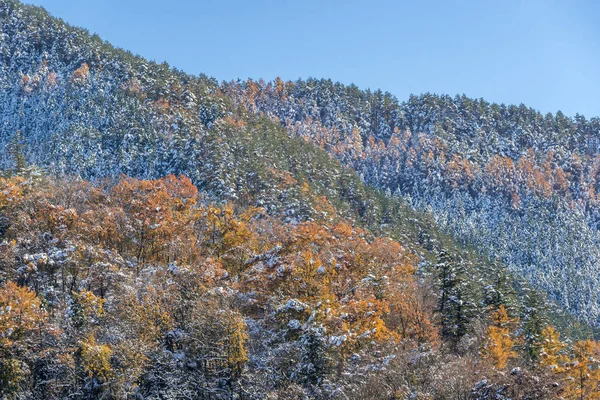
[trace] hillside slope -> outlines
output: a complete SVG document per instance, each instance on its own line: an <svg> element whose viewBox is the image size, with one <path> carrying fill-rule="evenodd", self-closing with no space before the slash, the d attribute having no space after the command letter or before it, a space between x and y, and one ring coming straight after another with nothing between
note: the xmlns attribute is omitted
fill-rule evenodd
<svg viewBox="0 0 600 400"><path fill-rule="evenodd" d="M464 177L467 161L457 159L456 183L466 178L469 185L440 186L446 179L438 164L445 159L435 146L444 146L442 132L428 132L426 123L415 122L420 134L403 136L408 114L389 96L379 96L388 109L369 108L380 102L364 91L333 85L354 94L315 102L301 88L304 83L220 84L207 77L195 77L134 56L48 15L44 10L9 0L0 0L0 166L4 172L0 202L1 219L0 304L12 308L24 298L34 306L19 311L41 326L37 331L20 320L0 316L0 329L6 334L0 344L0 395L28 398L51 392L54 397L175 398L183 396L267 398L342 398L431 396L451 399L519 392L540 398L571 389L568 384L556 387L543 344L551 339L560 348L560 372L566 378L578 372L567 367L567 357L581 357L578 347L559 342L548 326L554 324L572 340L593 335L590 328L556 309L519 277L529 261L516 261L499 250L488 251L489 237L475 232L481 243L464 233L466 222L453 214L472 216L471 202L457 208L464 192L481 190L471 182L487 180L488 176ZM311 81L309 91L328 93L330 83ZM504 336L512 339L500 352L489 350ZM594 315L593 298L589 314L566 304L590 321ZM562 303L571 286L551 294ZM516 273L511 275L496 256L508 262ZM524 370L508 377L505 371L514 366ZM431 146L432 156L424 156L420 146ZM483 219L487 224L487 209L478 204ZM545 238L525 243L543 247ZM534 184L532 199L540 197Z"/></svg>
<svg viewBox="0 0 600 400"><path fill-rule="evenodd" d="M357 221L375 231L394 236L422 257L424 266L435 264L438 252L447 251L462 259L464 245L439 232L429 214L415 212L401 200L393 200L364 185L355 173L331 160L325 152L286 132L277 121L290 122L285 116L266 118L258 115L260 102L241 106L239 88L222 87L207 77L193 77L171 69L165 64L158 65L111 46L81 29L71 27L49 15L43 9L22 5L16 1L3 1L0 10L2 33L0 57L2 69L0 100L3 123L0 138L0 165L4 168L14 168L15 151L20 152L26 161L58 176L76 175L88 179L117 177L123 174L140 178L159 178L172 173L186 175L210 198L217 201L235 201L243 207L255 205L286 216L290 222L320 215L319 196L326 196L340 215ZM348 103L343 99L331 98L329 107L318 104L309 111L307 129L300 135L305 138L327 134L327 128L320 126L315 112L325 120L335 117L342 123L344 114L335 111ZM380 156L366 157L361 153L364 146L349 140L360 137L360 129L352 130L353 136L344 136L342 126L333 136L350 151L336 150L332 154L343 155L342 161L363 172L364 166L351 164L349 157L354 151L365 164L386 163ZM276 110L281 100L305 103L301 98L280 96L285 86L280 82L275 85L266 85L260 96ZM395 111L392 97L378 95L391 111L374 113L393 119L403 117L402 109ZM437 185L418 182L419 170L397 166L395 170L414 179L419 187L436 190ZM473 270L492 263L471 252L467 259ZM487 272L475 272L471 276L474 286L485 287ZM364 123L369 123L368 110L359 103L352 107ZM366 182L391 190L361 173ZM379 122L382 130L390 130L392 125ZM377 101L362 99L363 103L377 105ZM394 162L400 163L403 157L397 157Z"/></svg>
<svg viewBox="0 0 600 400"><path fill-rule="evenodd" d="M600 119L568 118L561 114L543 116L524 106L505 106L462 97L422 95L401 104L388 93L365 91L324 80L285 82L279 80L270 83L242 82L225 84L222 90L240 106L279 121L290 133L315 143L348 166L356 170L367 184L409 200L414 208L431 211L438 224L447 232L490 257L499 259L572 313L597 326L600 315L600 300L596 289L600 272L600 239L598 220L600 213L598 190Z"/></svg>

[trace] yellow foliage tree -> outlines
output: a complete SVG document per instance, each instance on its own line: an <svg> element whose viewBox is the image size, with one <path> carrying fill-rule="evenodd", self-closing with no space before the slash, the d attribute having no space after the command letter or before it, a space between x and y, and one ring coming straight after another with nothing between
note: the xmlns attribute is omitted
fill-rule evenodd
<svg viewBox="0 0 600 400"><path fill-rule="evenodd" d="M19 199L23 196L23 191L21 185L25 179L19 177L9 178L11 179L0 178L0 209L3 209L13 203Z"/></svg>
<svg viewBox="0 0 600 400"><path fill-rule="evenodd" d="M598 343L590 340L584 340L576 343L573 349L573 357L569 362L565 364L565 372L567 376L567 384L562 397L567 400L595 400L600 399L600 363L599 359L600 353L600 347Z"/></svg>
<svg viewBox="0 0 600 400"><path fill-rule="evenodd" d="M79 347L82 366L90 378L94 378L104 382L108 380L112 374L112 369L110 363L110 358L112 355L112 349L107 345L97 343L94 334L90 334L86 339L80 342Z"/></svg>
<svg viewBox="0 0 600 400"><path fill-rule="evenodd" d="M104 315L104 304L105 300L95 295L91 291L83 290L78 292L73 293L72 315L71 317L73 322L78 329L85 330L87 324Z"/></svg>
<svg viewBox="0 0 600 400"><path fill-rule="evenodd" d="M123 239L125 243L119 245L120 250L129 247L138 261L138 270L147 261L169 261L179 254L174 251L174 247L189 247L191 243L186 243L187 246L175 246L179 239L193 236L188 230L191 226L192 207L196 204L197 190L188 178L182 176L178 178L172 175L163 179L150 181L131 179L124 179L116 186L112 190L111 194L116 207L120 212L110 214L120 216L116 229L110 227L112 221L107 221L106 225L112 231L117 231L121 237L124 233L128 240Z"/></svg>
<svg viewBox="0 0 600 400"><path fill-rule="evenodd" d="M557 373L564 371L564 364L567 360L567 357L561 353L565 350L566 346L560 339L560 334L553 326L547 326L542 332L542 341L540 349L540 365L548 368Z"/></svg>
<svg viewBox="0 0 600 400"><path fill-rule="evenodd" d="M13 282L9 281L0 290L0 347L5 349L13 347L19 347L24 345L24 341L28 335L34 332L38 326L46 320L46 314L41 308L41 302L34 292L26 288L19 286Z"/></svg>
<svg viewBox="0 0 600 400"><path fill-rule="evenodd" d="M148 284L146 291L141 297L132 294L117 306L118 318L121 324L127 326L120 342L112 346L113 356L117 361L120 370L114 372L119 382L136 382L150 363L152 353L158 351L163 342L165 333L172 328L172 319L169 313L175 310L168 310L168 305L164 304L165 293Z"/></svg>
<svg viewBox="0 0 600 400"><path fill-rule="evenodd" d="M245 346L248 339L248 335L246 331L246 324L240 315L236 313L237 314L229 314L228 318L227 337L227 358L229 366L232 372L232 377L239 377L241 374L248 360L248 354Z"/></svg>
<svg viewBox="0 0 600 400"><path fill-rule="evenodd" d="M516 342L511 333L513 327L516 322L514 319L510 319L504 306L500 304L500 308L491 314L491 324L488 329L488 332L483 344L481 352L482 357L490 362L496 369L505 369L508 361L509 360L516 357L517 355L514 349Z"/></svg>
<svg viewBox="0 0 600 400"><path fill-rule="evenodd" d="M17 390L20 383L25 378L24 367L24 362L20 359L22 354L34 349L35 345L32 336L41 332L47 320L47 315L41 308L41 302L35 293L26 288L19 286L13 282L9 281L0 290L0 397Z"/></svg>

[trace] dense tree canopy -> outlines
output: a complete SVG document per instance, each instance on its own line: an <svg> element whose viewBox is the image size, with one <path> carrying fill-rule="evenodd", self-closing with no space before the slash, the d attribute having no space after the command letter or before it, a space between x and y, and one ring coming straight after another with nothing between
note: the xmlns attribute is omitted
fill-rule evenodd
<svg viewBox="0 0 600 400"><path fill-rule="evenodd" d="M475 311L487 303L465 291L460 299L447 281L416 275L417 256L389 237L377 237L337 215L305 222L284 222L285 217L270 216L261 208L214 204L204 200L188 178L170 176L150 181L123 178L114 184L94 185L84 181L41 178L34 182L18 177L0 179L4 199L1 213L5 225L0 256L0 361L3 396L57 398L133 397L159 398L240 396L250 398L285 395L290 388L313 397L362 396L372 392L371 381L381 379L376 396L407 390L446 396L442 376L432 376L415 386L400 361L406 357L427 357L429 367L440 368L446 363L473 362L481 357L483 369L476 374L461 370L464 381L452 394L468 393L479 379L506 371L509 365L543 368L535 373L544 379L526 390L591 393L597 383L595 374L582 378L581 364L592 360L596 342L580 341L570 350L549 325L545 329L537 363L529 363L526 348L519 349L524 326L501 304L492 312L487 333L476 327L488 323L484 313ZM460 262L441 254L438 270L454 265L444 275L456 277ZM553 373L565 375L564 385L554 388L547 381ZM472 312L458 315L458 304L474 303ZM383 384L388 373L397 373L396 385Z"/></svg>

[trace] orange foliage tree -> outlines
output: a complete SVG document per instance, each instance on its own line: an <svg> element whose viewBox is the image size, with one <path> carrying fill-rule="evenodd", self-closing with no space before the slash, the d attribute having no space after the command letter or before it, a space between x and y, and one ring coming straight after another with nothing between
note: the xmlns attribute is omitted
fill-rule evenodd
<svg viewBox="0 0 600 400"><path fill-rule="evenodd" d="M41 338L42 332L46 330L48 321L47 314L41 309L41 302L35 293L26 288L20 286L10 281L0 288L0 395L8 395L18 389L21 382L24 378L26 370L24 360L33 351L40 350L39 345Z"/></svg>

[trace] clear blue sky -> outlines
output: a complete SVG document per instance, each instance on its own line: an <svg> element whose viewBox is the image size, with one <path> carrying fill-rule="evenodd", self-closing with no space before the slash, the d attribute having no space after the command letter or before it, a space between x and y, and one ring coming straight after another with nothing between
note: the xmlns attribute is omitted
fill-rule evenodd
<svg viewBox="0 0 600 400"><path fill-rule="evenodd" d="M389 91L403 101L412 93L434 92L453 95L462 93L496 102L525 104L544 112L561 110L568 115L600 116L600 1L590 0L412 1L242 0L25 0L29 3L43 6L51 13L74 25L83 27L118 46L159 62L164 61L191 74L203 73L221 80L237 78L272 79L279 76L285 80L310 77L327 78L368 88Z"/></svg>

